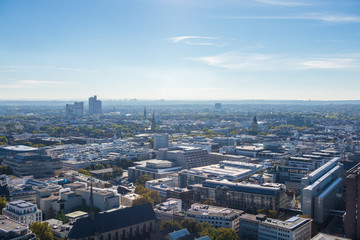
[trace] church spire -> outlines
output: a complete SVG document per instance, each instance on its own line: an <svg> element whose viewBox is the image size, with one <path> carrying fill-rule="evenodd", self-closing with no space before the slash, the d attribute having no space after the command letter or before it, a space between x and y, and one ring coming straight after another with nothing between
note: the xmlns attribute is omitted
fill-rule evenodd
<svg viewBox="0 0 360 240"><path fill-rule="evenodd" d="M151 127L151 131L155 132L153 131L155 131L156 123L155 118L155 114L153 110L152 120Z"/></svg>
<svg viewBox="0 0 360 240"><path fill-rule="evenodd" d="M93 180L91 176L90 181L90 216L93 221L94 219L94 209L93 194Z"/></svg>

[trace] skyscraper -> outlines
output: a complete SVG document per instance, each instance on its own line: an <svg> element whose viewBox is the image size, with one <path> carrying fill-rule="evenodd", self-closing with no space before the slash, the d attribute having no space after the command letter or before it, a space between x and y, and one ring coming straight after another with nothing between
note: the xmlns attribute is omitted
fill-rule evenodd
<svg viewBox="0 0 360 240"><path fill-rule="evenodd" d="M84 103L82 102L74 102L74 104L66 104L66 116L69 120L70 119L82 116L83 115Z"/></svg>
<svg viewBox="0 0 360 240"><path fill-rule="evenodd" d="M90 97L89 100L89 115L97 114L101 114L102 112L102 102L99 100L97 100L97 96L95 95L94 97Z"/></svg>
<svg viewBox="0 0 360 240"><path fill-rule="evenodd" d="M360 205L360 200L359 196L360 188L360 164L358 164L346 173L348 174L345 180L346 192L346 214L344 219L345 233L346 237L354 239L360 239L360 211L359 213Z"/></svg>

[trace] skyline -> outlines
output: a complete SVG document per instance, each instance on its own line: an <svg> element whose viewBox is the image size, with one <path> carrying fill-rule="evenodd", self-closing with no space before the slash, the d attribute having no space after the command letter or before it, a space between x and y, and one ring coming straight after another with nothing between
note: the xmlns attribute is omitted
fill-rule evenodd
<svg viewBox="0 0 360 240"><path fill-rule="evenodd" d="M6 0L0 2L0 100L57 100L86 99L94 94L103 100L112 99L219 100L309 100L358 100L360 69L360 3L354 0L338 1L310 1L252 0L244 1L186 0L118 1L114 0L66 1L14 1Z"/></svg>

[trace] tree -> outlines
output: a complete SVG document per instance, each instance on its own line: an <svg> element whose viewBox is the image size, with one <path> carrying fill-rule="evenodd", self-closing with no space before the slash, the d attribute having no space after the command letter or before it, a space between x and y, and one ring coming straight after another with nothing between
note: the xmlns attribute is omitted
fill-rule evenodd
<svg viewBox="0 0 360 240"><path fill-rule="evenodd" d="M214 202L208 197L202 204L204 204L214 206Z"/></svg>
<svg viewBox="0 0 360 240"><path fill-rule="evenodd" d="M99 163L99 164L94 165L94 170L98 170L105 169L105 166L104 165Z"/></svg>
<svg viewBox="0 0 360 240"><path fill-rule="evenodd" d="M0 212L2 212L2 209L5 208L7 203L8 203L5 197L0 197Z"/></svg>
<svg viewBox="0 0 360 240"><path fill-rule="evenodd" d="M11 169L10 169L8 165L0 165L0 174L12 175L11 174L13 173Z"/></svg>
<svg viewBox="0 0 360 240"><path fill-rule="evenodd" d="M78 172L85 175L91 176L91 174L89 173L90 172L84 169L78 169Z"/></svg>
<svg viewBox="0 0 360 240"><path fill-rule="evenodd" d="M236 232L233 230L229 228L220 227L217 231L218 231L218 237L217 235L216 240L238 240L240 239Z"/></svg>
<svg viewBox="0 0 360 240"><path fill-rule="evenodd" d="M199 233L201 237L205 236L209 236L211 240L215 240L218 235L218 232L213 225L208 222L204 222L200 224L200 229Z"/></svg>
<svg viewBox="0 0 360 240"><path fill-rule="evenodd" d="M141 185L137 185L135 189L135 193L141 195L148 193L149 191L148 189Z"/></svg>
<svg viewBox="0 0 360 240"><path fill-rule="evenodd" d="M35 222L30 225L29 229L36 235L37 239L42 240L54 240L54 236L52 232L50 227L49 227L47 222L41 222L43 223L37 222Z"/></svg>
<svg viewBox="0 0 360 240"><path fill-rule="evenodd" d="M150 175L144 174L146 175L139 176L136 181L136 185L140 185L145 186L145 182L148 181L153 180L153 179Z"/></svg>
<svg viewBox="0 0 360 240"><path fill-rule="evenodd" d="M162 202L162 201L160 197L159 192L155 190L151 191L147 193L149 196L154 202L154 204L158 204Z"/></svg>
<svg viewBox="0 0 360 240"><path fill-rule="evenodd" d="M0 145L8 145L8 139L4 136L0 136Z"/></svg>
<svg viewBox="0 0 360 240"><path fill-rule="evenodd" d="M200 228L200 224L195 220L191 218L186 218L182 220L181 225L185 228L187 228L190 233L195 233L200 231L201 230Z"/></svg>
<svg viewBox="0 0 360 240"><path fill-rule="evenodd" d="M61 210L57 215L57 219L63 222L64 223L65 223L69 222L68 217L64 215L66 214Z"/></svg>
<svg viewBox="0 0 360 240"><path fill-rule="evenodd" d="M117 177L121 177L123 174L123 169L120 167L115 167L117 166L113 167L113 171L112 174L114 178Z"/></svg>
<svg viewBox="0 0 360 240"><path fill-rule="evenodd" d="M179 229L183 229L182 225L180 223L173 221L169 220L167 221L163 221L160 227L160 230L168 229L169 228L173 228L175 227Z"/></svg>
<svg viewBox="0 0 360 240"><path fill-rule="evenodd" d="M145 194L143 195L141 195L138 199L137 197L134 201L133 199L133 206L146 204L149 203L153 206L154 206L154 202L150 197L149 195Z"/></svg>

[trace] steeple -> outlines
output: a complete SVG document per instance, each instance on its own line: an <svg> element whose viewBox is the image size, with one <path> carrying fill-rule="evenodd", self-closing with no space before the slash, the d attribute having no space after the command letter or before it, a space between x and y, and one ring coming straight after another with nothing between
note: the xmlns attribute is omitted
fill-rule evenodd
<svg viewBox="0 0 360 240"><path fill-rule="evenodd" d="M155 114L153 110L152 120L151 127L151 131L153 131L154 133L156 125L155 118Z"/></svg>
<svg viewBox="0 0 360 240"><path fill-rule="evenodd" d="M144 105L144 116L143 117L145 121L147 117L146 107Z"/></svg>

